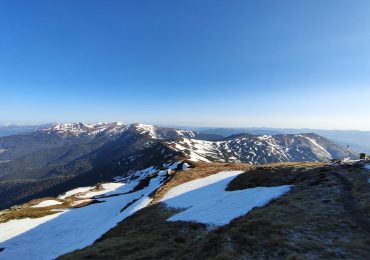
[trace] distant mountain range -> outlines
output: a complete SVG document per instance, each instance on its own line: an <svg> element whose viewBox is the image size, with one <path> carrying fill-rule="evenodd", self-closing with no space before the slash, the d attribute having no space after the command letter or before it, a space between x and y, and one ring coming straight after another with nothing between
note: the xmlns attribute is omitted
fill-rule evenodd
<svg viewBox="0 0 370 260"><path fill-rule="evenodd" d="M162 127L152 125L134 124L129 125L115 122L111 123L82 124L84 123L60 124L36 130L27 134L13 135L0 138L0 197L3 198L0 203L0 209L24 202L36 197L54 196L67 190L76 187L95 184L104 181L109 181L116 176L128 177L132 171L166 163L188 160L192 161L215 162L239 162L251 164L260 164L276 162L305 161L323 161L335 158L343 158L347 156L345 147L316 134L289 134L267 135L238 134L226 137L214 132L209 133ZM357 157L357 153L349 153L353 157Z"/></svg>
<svg viewBox="0 0 370 260"><path fill-rule="evenodd" d="M185 129L196 132L200 135L204 134L207 140L215 140L241 133L248 133L252 135L270 135L289 134L312 133L320 135L342 145L349 145L351 149L360 152L370 153L370 131L348 130L332 130L314 129L304 128L300 129L288 128L270 128L262 127L260 128L256 127L242 128L224 128L202 127L195 128L193 127L180 127L181 129ZM36 125L18 125L14 124L0 125L0 136L6 136L20 134L30 133L37 130L50 127L57 124L49 123L50 124ZM169 127L172 128L180 128L178 127Z"/></svg>
<svg viewBox="0 0 370 260"><path fill-rule="evenodd" d="M51 126L53 124L34 125L22 125L10 124L6 124L4 125L0 125L0 137L3 136L15 135L16 134L29 133L37 130L43 128Z"/></svg>
<svg viewBox="0 0 370 260"><path fill-rule="evenodd" d="M363 152L370 153L370 131L346 130L334 130L312 129L302 128L304 129L282 128L206 128L208 127L196 128L186 127L184 128L189 129L203 133L219 135L226 137L234 134L243 133L249 133L255 135L268 135L289 134L310 133L314 133L322 136L340 144L345 145L349 145L351 149Z"/></svg>

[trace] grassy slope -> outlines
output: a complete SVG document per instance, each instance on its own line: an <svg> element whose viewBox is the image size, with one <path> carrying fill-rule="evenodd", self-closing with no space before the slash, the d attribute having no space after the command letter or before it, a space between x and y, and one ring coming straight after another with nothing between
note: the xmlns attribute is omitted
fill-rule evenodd
<svg viewBox="0 0 370 260"><path fill-rule="evenodd" d="M299 259L304 258L346 258L365 259L370 253L370 188L368 182L370 173L364 169L355 167L328 166L317 164L277 164L271 166L252 168L229 184L228 190L235 190L258 186L271 186L285 184L294 184L295 188L288 194L272 202L265 207L256 209L244 216L234 220L230 224L209 231L205 225L194 223L164 221L177 212L160 203L155 204L136 213L108 232L91 246L65 255L60 259L154 259L163 258L190 259L199 258L208 259L269 258Z"/></svg>

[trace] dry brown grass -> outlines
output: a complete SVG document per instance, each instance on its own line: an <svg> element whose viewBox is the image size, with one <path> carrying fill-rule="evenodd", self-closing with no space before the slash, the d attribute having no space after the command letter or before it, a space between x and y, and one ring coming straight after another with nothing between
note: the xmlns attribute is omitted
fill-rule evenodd
<svg viewBox="0 0 370 260"><path fill-rule="evenodd" d="M296 184L303 181L311 176L306 175L313 173L307 170L315 169L315 173L326 170L326 168L331 166L321 163L277 163L279 164L274 164L259 166L252 170L246 172L238 176L228 184L227 190L239 190L248 188L252 188L260 186L270 187L275 186L292 184ZM316 170L319 168L321 170Z"/></svg>
<svg viewBox="0 0 370 260"><path fill-rule="evenodd" d="M25 208L21 209L15 210L4 211L4 213L0 215L0 223L6 222L11 220L27 218L38 218L54 214L59 212L57 211L52 211L51 209L41 208Z"/></svg>

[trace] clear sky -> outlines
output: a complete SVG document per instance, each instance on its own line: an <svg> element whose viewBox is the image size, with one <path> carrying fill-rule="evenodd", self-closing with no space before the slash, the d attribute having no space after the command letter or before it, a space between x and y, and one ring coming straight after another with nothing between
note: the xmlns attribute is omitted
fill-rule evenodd
<svg viewBox="0 0 370 260"><path fill-rule="evenodd" d="M366 0L249 0L119 0L115 1L73 0L1 0L0 5L0 123L20 123L116 121L198 126L257 127L281 127L370 130L370 1Z"/></svg>

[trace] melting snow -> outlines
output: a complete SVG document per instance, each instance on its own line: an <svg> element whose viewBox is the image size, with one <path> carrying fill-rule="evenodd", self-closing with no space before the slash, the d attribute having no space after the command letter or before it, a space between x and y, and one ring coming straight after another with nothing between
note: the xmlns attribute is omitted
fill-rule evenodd
<svg viewBox="0 0 370 260"><path fill-rule="evenodd" d="M182 167L182 170L186 170L191 166L187 163L184 163Z"/></svg>
<svg viewBox="0 0 370 260"><path fill-rule="evenodd" d="M103 184L105 189L101 199L101 203L92 204L85 207L74 209L69 209L59 213L41 218L13 220L0 224L0 248L5 248L0 254L0 259L53 259L61 255L74 250L83 248L91 244L103 234L113 227L119 222L140 209L147 206L151 200L148 195L160 186L167 174L167 170L160 171L157 176L150 180L149 186L136 192L128 193L139 183L141 179L147 177L152 171L152 167L139 172L146 174L138 176L142 176L136 180L126 184L120 183ZM83 192L89 192L93 187L84 187L67 192L63 197L74 195ZM98 192L90 192L82 197L95 196ZM135 202L122 212L120 211L131 202ZM114 193L118 196L104 197L104 195L113 195ZM103 193L99 190L99 194Z"/></svg>
<svg viewBox="0 0 370 260"><path fill-rule="evenodd" d="M181 162L174 162L176 163L168 164L164 164L166 168L173 170L175 170L178 166L180 163Z"/></svg>
<svg viewBox="0 0 370 260"><path fill-rule="evenodd" d="M123 183L106 183L101 185L101 190L97 191L90 191L78 196L80 198L92 198L92 197L104 194L106 195L110 195L110 193L111 193L124 185Z"/></svg>
<svg viewBox="0 0 370 260"><path fill-rule="evenodd" d="M182 140L180 143L181 144L172 142L171 144L174 144L174 149L178 151L182 151L186 150L190 151L189 160L193 161L197 161L210 162L209 160L204 157L207 156L212 156L212 154L214 154L213 142L199 140L183 138L183 142Z"/></svg>
<svg viewBox="0 0 370 260"><path fill-rule="evenodd" d="M0 159L0 164L6 163L11 161L9 160L5 160L1 161Z"/></svg>
<svg viewBox="0 0 370 260"><path fill-rule="evenodd" d="M290 190L291 186L287 185L272 187L260 187L235 191L224 191L229 182L242 172L240 171L219 172L220 173L186 183L173 188L163 197L162 201L170 207L187 209L186 210L171 217L168 221L191 221L220 226L227 224L233 219L246 214L254 208L263 206L272 200L284 194Z"/></svg>
<svg viewBox="0 0 370 260"><path fill-rule="evenodd" d="M83 200L77 200L75 201L70 205L75 206L80 205L80 204L91 201L91 199L81 199Z"/></svg>
<svg viewBox="0 0 370 260"><path fill-rule="evenodd" d="M176 162L174 163L167 163L163 164L163 166L169 169L173 170L177 169L178 165L182 162ZM182 166L182 170L186 170L191 166L188 163L184 162Z"/></svg>
<svg viewBox="0 0 370 260"><path fill-rule="evenodd" d="M34 208L45 207L56 205L63 204L62 202L54 200L45 200L41 202L36 205L30 206Z"/></svg>
<svg viewBox="0 0 370 260"><path fill-rule="evenodd" d="M95 187L90 186L88 187L82 187L71 190L62 195L59 196L60 199L64 199L66 198L77 194L86 192L94 188Z"/></svg>

